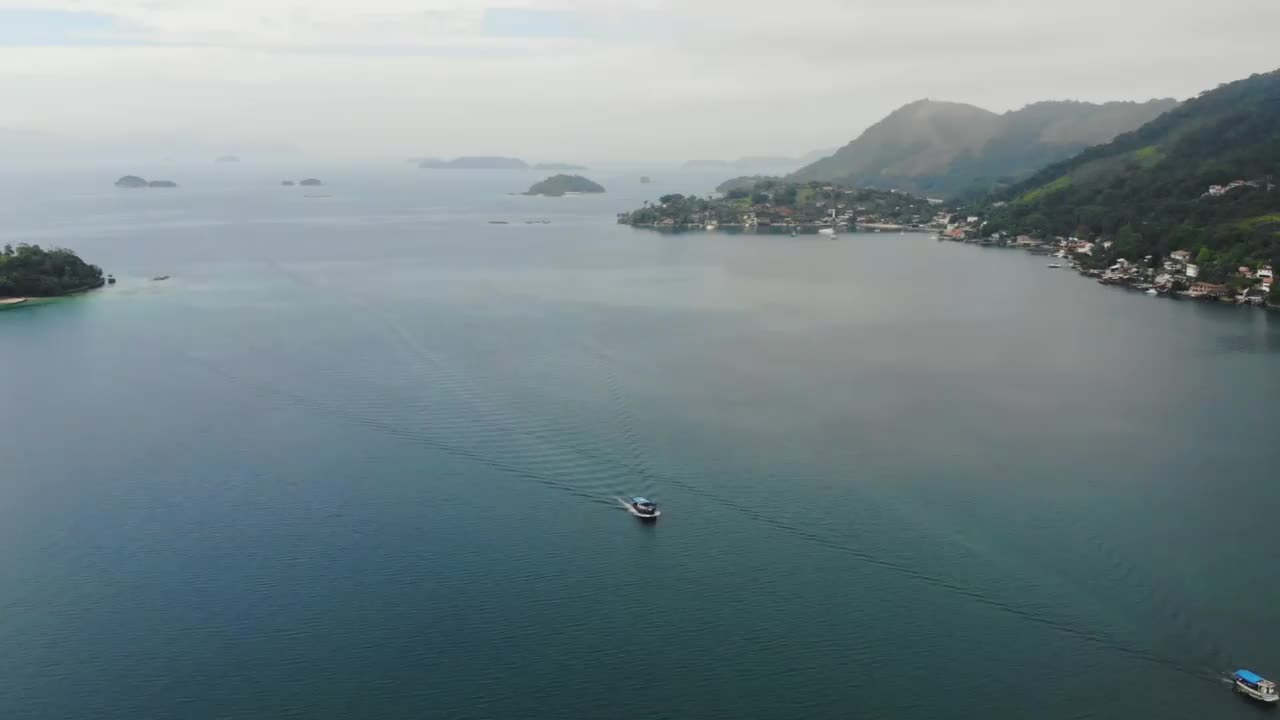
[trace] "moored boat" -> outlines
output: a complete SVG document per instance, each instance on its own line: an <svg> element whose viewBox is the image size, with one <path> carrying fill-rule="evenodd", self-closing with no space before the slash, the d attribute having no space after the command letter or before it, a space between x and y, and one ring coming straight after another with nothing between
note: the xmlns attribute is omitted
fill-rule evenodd
<svg viewBox="0 0 1280 720"><path fill-rule="evenodd" d="M1240 669L1235 672L1233 677L1235 690L1257 701L1267 703L1275 703L1280 700L1275 684L1271 681L1265 679L1253 672L1245 669Z"/></svg>

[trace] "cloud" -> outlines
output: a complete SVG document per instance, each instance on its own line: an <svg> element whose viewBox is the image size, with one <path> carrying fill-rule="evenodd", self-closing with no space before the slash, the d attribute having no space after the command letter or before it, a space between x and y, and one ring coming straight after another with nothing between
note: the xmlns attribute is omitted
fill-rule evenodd
<svg viewBox="0 0 1280 720"><path fill-rule="evenodd" d="M485 34L494 36L560 38L584 36L587 31L583 16L575 12L540 10L529 8L488 8L483 12L482 29Z"/></svg>
<svg viewBox="0 0 1280 720"><path fill-rule="evenodd" d="M118 30L118 20L113 16L92 12L38 8L0 8L0 47L91 46L117 44L114 32Z"/></svg>
<svg viewBox="0 0 1280 720"><path fill-rule="evenodd" d="M843 143L899 105L924 97L972 102L999 111L1044 99L1108 100L1190 95L1225 81L1280 67L1280 47L1268 35L1280 22L1280 4L1272 0L1162 1L1157 12L1146 3L1087 0L1053 4L996 0L795 0L762 8L724 0L502 0L489 7L459 0L18 0L21 11L0 0L0 125L87 135L177 129L295 143L312 152L351 157L504 152L549 159L728 157L747 154L794 154Z"/></svg>

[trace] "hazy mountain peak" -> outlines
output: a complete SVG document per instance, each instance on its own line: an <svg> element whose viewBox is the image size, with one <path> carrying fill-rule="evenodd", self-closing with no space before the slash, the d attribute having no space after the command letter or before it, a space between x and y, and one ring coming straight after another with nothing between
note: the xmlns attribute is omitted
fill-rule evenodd
<svg viewBox="0 0 1280 720"><path fill-rule="evenodd" d="M838 180L858 185L950 195L974 187L1010 182L1026 176L1047 165L1066 158L1091 145L1106 142L1124 132L1131 131L1177 105L1175 100L1097 104L1070 100L1037 102L1001 115L966 103L921 99L898 108L834 154L802 168L791 177L800 180Z"/></svg>

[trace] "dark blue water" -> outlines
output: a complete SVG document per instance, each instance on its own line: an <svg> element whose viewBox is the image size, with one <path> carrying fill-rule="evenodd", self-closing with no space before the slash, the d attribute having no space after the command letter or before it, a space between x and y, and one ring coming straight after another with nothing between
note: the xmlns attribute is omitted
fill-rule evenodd
<svg viewBox="0 0 1280 720"><path fill-rule="evenodd" d="M516 173L329 170L322 190L276 187L281 175L238 168L178 176L180 191L115 192L101 175L5 179L0 241L67 245L122 278L119 286L85 297L0 314L0 717L21 718L931 718L1252 717L1256 710L1233 696L1222 674L1241 665L1280 677L1276 422L1280 406L1280 322L1261 313L1166 301L1101 287L1026 255L937 243L921 235L858 234L839 238L656 234L615 226L613 214L668 191L707 191L712 179L595 172L611 193L597 197L512 197L537 178ZM657 526L638 525L614 499L625 493L652 496L665 510Z"/></svg>

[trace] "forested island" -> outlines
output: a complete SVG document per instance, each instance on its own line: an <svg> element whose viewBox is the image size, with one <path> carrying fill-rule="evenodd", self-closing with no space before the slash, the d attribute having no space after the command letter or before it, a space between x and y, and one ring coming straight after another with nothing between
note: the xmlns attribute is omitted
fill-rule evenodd
<svg viewBox="0 0 1280 720"><path fill-rule="evenodd" d="M706 198L673 194L663 196L655 203L647 203L641 208L619 215L617 222L633 226L675 230L720 227L745 229L843 227L862 225L875 228L922 228L934 221L938 209L930 201L902 193L844 187L817 182L798 183L772 178L739 178L722 184L723 195Z"/></svg>
<svg viewBox="0 0 1280 720"><path fill-rule="evenodd" d="M74 252L64 249L46 250L37 245L19 244L18 246L6 245L0 250L0 299L57 297L100 287L105 283L103 273L99 267L84 262Z"/></svg>
<svg viewBox="0 0 1280 720"><path fill-rule="evenodd" d="M539 195L557 197L572 193L605 193L605 188L597 183L579 175L556 174L531 186L525 195Z"/></svg>

